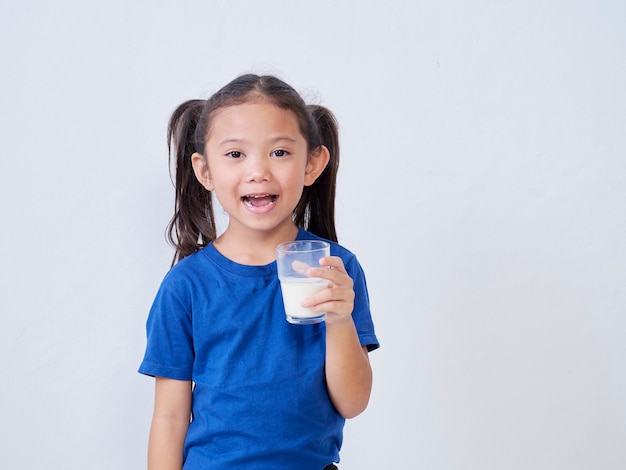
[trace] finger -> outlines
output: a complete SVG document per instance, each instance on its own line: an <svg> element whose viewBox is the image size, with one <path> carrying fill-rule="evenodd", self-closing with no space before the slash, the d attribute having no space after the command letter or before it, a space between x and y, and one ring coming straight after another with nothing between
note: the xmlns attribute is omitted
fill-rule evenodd
<svg viewBox="0 0 626 470"><path fill-rule="evenodd" d="M329 257L324 257L320 259L320 265L330 267L334 269L343 273L347 273L342 259L337 256L327 256Z"/></svg>
<svg viewBox="0 0 626 470"><path fill-rule="evenodd" d="M352 289L344 288L328 288L330 289L325 289L309 297L302 302L303 307L311 308L317 311L327 311L335 312L352 311L354 299L354 293Z"/></svg>
<svg viewBox="0 0 626 470"><path fill-rule="evenodd" d="M342 279L349 284L351 284L352 280L347 273L345 267L341 258L336 256L328 256L320 259L320 264L324 269L314 268L308 271L308 276L318 277L330 280L337 283L343 283Z"/></svg>
<svg viewBox="0 0 626 470"><path fill-rule="evenodd" d="M316 312L334 313L342 315L349 314L353 310L352 304L344 300L329 300L324 302L318 303L314 303L313 305L309 305L305 302L301 303L304 307Z"/></svg>
<svg viewBox="0 0 626 470"><path fill-rule="evenodd" d="M340 271L336 269L330 269L327 267L322 268L312 268L307 271L308 276L320 278L328 280L332 285L331 287L335 287L342 286L346 288L352 288L353 282L349 275L344 272Z"/></svg>
<svg viewBox="0 0 626 470"><path fill-rule="evenodd" d="M292 267L293 271L297 273L302 275L306 275L307 272L310 267L310 265L306 263L301 261L296 260L292 262Z"/></svg>

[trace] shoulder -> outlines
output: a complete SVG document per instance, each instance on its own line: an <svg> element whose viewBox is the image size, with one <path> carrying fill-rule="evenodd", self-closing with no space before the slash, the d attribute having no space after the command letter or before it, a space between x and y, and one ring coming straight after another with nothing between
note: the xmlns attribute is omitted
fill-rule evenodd
<svg viewBox="0 0 626 470"><path fill-rule="evenodd" d="M178 292L185 291L192 289L196 282L204 278L210 277L213 270L209 259L205 252L209 248L206 247L186 257L170 268L164 277L161 284L161 288Z"/></svg>

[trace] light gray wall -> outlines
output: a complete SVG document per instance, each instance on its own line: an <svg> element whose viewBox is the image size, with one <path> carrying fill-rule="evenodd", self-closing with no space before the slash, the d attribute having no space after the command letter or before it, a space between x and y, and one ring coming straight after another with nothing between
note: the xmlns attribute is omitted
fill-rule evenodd
<svg viewBox="0 0 626 470"><path fill-rule="evenodd" d="M57 2L1 0L0 9L1 262L0 393L0 467L16 469L127 469L143 467L152 402L153 381L135 373L144 349L144 322L153 296L173 254L162 237L173 206L166 160L165 127L169 112L186 98L204 97L243 71L276 73L311 98L332 108L340 120L343 151L338 203L340 240L358 254L367 272L377 327L383 348L370 356L375 370L375 387L368 411L347 424L343 461L345 469L512 470L626 469L626 207L626 4L622 1L322 1L305 3L289 1L85 2L69 0Z"/></svg>

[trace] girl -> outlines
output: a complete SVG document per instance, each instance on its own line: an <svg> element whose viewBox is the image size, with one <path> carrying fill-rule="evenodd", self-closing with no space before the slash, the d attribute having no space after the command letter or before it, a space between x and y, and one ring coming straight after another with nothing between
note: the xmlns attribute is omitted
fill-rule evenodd
<svg viewBox="0 0 626 470"><path fill-rule="evenodd" d="M320 106L307 106L293 88L273 76L241 75L206 101L189 100L175 110L169 124L170 157L175 156L176 211L169 227L169 237L176 249L173 266L161 284L147 321L147 349L139 372L156 377L155 402L149 441L148 469L325 469L338 462L345 419L361 414L369 400L372 378L367 352L379 347L371 318L364 274L354 255L337 243L334 222L334 195L339 156L337 125L331 112ZM286 321L276 269L275 250L278 244L296 239L330 239L332 255L323 259L324 268L311 268L307 274L328 280L328 288L305 300L302 305L326 314L326 322L312 325L292 325ZM217 237L212 205L214 194L228 215L227 229Z"/></svg>

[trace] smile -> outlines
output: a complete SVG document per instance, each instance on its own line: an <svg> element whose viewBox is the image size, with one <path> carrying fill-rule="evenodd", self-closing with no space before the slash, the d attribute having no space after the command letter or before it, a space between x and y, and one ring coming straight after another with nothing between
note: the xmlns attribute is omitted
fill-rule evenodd
<svg viewBox="0 0 626 470"><path fill-rule="evenodd" d="M250 194L242 197L241 199L246 206L251 207L265 207L270 205L274 203L278 196L273 194Z"/></svg>

